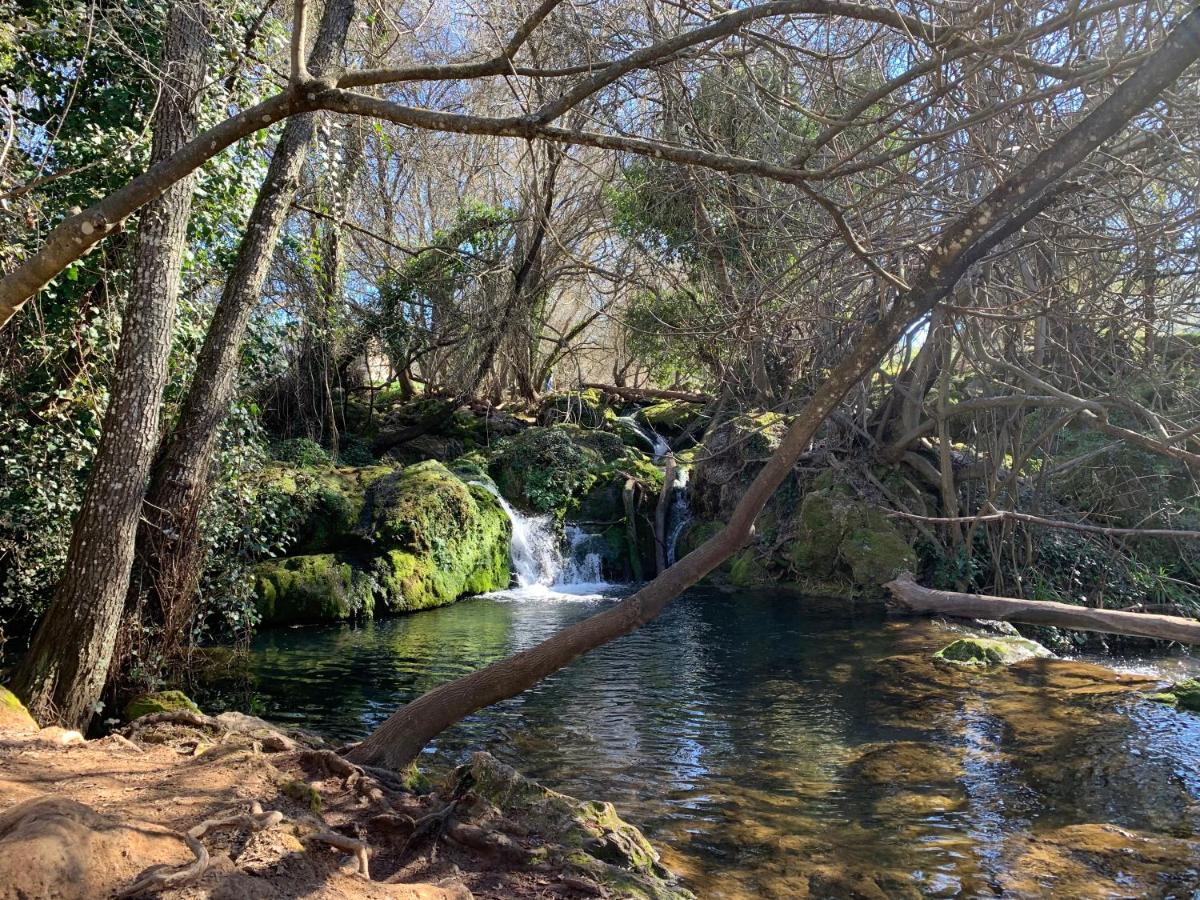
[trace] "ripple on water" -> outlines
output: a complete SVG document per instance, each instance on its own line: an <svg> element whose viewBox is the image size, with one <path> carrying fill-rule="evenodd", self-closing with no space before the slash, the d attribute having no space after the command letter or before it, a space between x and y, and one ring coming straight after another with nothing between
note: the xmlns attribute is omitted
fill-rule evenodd
<svg viewBox="0 0 1200 900"><path fill-rule="evenodd" d="M482 746L550 786L584 797L608 799L666 849L666 857L703 897L847 896L853 894L956 896L995 895L1031 857L1020 841L1044 833L1068 843L1082 838L1062 827L1119 820L1110 799L1135 809L1142 778L1171 781L1146 804L1200 798L1200 719L1145 702L1121 700L1119 711L1096 712L1094 697L1065 701L1019 680L931 681L926 699L906 705L914 690L922 693L928 657L948 636L934 625L887 622L777 594L694 592L674 604L660 620L581 659L524 694L474 715L440 736L426 763L437 769ZM513 592L363 626L276 630L258 636L252 650L255 683L229 702L275 719L301 723L336 740L357 740L403 703L438 684L532 645L615 601L593 594L566 597L545 589L526 595ZM1085 752L1089 741L1114 756L1117 766L1095 768ZM1157 823L1134 816L1125 825L1144 828ZM878 672L886 670L891 689L882 691ZM1119 781L1121 768L1140 773ZM1125 786L1106 799L1113 782Z"/></svg>

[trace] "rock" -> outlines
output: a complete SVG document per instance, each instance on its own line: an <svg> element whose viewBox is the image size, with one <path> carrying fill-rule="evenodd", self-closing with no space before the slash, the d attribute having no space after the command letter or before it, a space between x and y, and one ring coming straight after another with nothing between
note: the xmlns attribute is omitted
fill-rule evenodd
<svg viewBox="0 0 1200 900"><path fill-rule="evenodd" d="M702 407L696 404L680 401L663 401L637 410L636 417L656 432L669 439L679 438L692 426L703 411Z"/></svg>
<svg viewBox="0 0 1200 900"><path fill-rule="evenodd" d="M119 822L75 801L41 796L19 804L0 814L0 898L15 900L31 898L55 898L59 900L85 900L109 896L133 882L139 874L153 864L175 865L191 860L191 854L177 837L143 824Z"/></svg>
<svg viewBox="0 0 1200 900"><path fill-rule="evenodd" d="M935 659L952 664L972 667L985 668L1010 665L1034 658L1049 658L1053 654L1035 641L1020 637L996 636L992 637L969 637L956 640L934 654Z"/></svg>
<svg viewBox="0 0 1200 900"><path fill-rule="evenodd" d="M411 611L450 603L463 596L506 588L510 580L509 544L512 524L496 499L483 486L467 484L437 461L427 461L374 482L367 499L372 541L383 552L372 561L370 569L378 596L389 611Z"/></svg>
<svg viewBox="0 0 1200 900"><path fill-rule="evenodd" d="M361 532L366 490L373 481L395 471L392 466L338 467L331 464L298 466L279 463L267 468L262 476L266 486L284 494L290 501L289 514L295 521L290 530L296 539L290 549L296 555L317 554L360 547L364 540Z"/></svg>
<svg viewBox="0 0 1200 900"><path fill-rule="evenodd" d="M787 418L773 411L740 415L716 426L706 435L689 483L689 496L694 513L701 519L726 521L752 480L778 446L787 429Z"/></svg>
<svg viewBox="0 0 1200 900"><path fill-rule="evenodd" d="M1149 695L1150 699L1172 705L1184 710L1200 713L1200 680L1194 679L1185 679L1175 684L1165 691Z"/></svg>
<svg viewBox="0 0 1200 900"><path fill-rule="evenodd" d="M85 739L79 731L66 729L58 726L49 726L39 730L36 737L39 742L60 746L66 746L83 743Z"/></svg>
<svg viewBox="0 0 1200 900"><path fill-rule="evenodd" d="M17 696L5 687L0 686L0 732L32 733L39 730L39 726Z"/></svg>
<svg viewBox="0 0 1200 900"><path fill-rule="evenodd" d="M538 513L563 512L572 499L583 495L596 483L604 469L606 460L594 443L590 446L581 441L581 429L560 426L550 428L536 427L501 442L489 465L489 471L502 494L515 506ZM598 432L615 441L609 459L624 457L625 448L616 435Z"/></svg>
<svg viewBox="0 0 1200 900"><path fill-rule="evenodd" d="M479 752L454 772L449 790L454 797L475 798L473 817L486 818L494 807L506 821L543 841L550 865L567 867L615 892L616 896L660 900L683 900L693 895L676 885L670 872L663 866L656 851L638 829L620 819L612 804L579 800L544 787L524 777L486 753Z"/></svg>
<svg viewBox="0 0 1200 900"><path fill-rule="evenodd" d="M537 418L539 425L547 426L566 423L578 424L586 428L600 428L615 421L617 417L615 411L610 408L606 395L595 388L581 391L569 391L549 394L543 400L539 409Z"/></svg>
<svg viewBox="0 0 1200 900"><path fill-rule="evenodd" d="M801 502L795 534L784 550L788 565L799 579L846 578L859 590L876 595L883 594L882 586L901 572L914 570L917 560L911 544L899 527L879 508L850 496L839 486L827 486L808 491Z"/></svg>
<svg viewBox="0 0 1200 900"><path fill-rule="evenodd" d="M132 699L125 707L125 717L128 721L132 721L143 716L158 713L181 711L200 713L200 709L186 694L178 690L167 690L144 694Z"/></svg>
<svg viewBox="0 0 1200 900"><path fill-rule="evenodd" d="M345 621L357 618L370 618L374 611L375 581L353 561L336 554L319 554L266 561L252 569L257 610L263 624L274 625L304 624Z"/></svg>

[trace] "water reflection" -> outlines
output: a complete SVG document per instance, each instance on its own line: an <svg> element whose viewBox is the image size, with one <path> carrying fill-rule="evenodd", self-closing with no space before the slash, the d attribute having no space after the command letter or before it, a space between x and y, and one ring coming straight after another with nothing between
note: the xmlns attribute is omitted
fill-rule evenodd
<svg viewBox="0 0 1200 900"><path fill-rule="evenodd" d="M928 657L949 635L931 624L901 624L779 593L730 595L698 591L680 600L655 623L578 661L525 694L475 715L440 737L427 763L437 769L482 746L546 784L583 797L607 799L669 849L668 859L704 897L891 896L988 896L1003 893L1013 864L1013 836L1079 823L1106 822L1179 834L1200 791L1200 720L1124 697L1130 684L1097 677L1095 668L1069 663L998 676L968 676L934 667ZM253 648L253 698L260 713L346 740L359 738L404 702L437 684L525 648L614 601L520 602L480 598L430 612L353 627L281 630L260 635Z"/></svg>

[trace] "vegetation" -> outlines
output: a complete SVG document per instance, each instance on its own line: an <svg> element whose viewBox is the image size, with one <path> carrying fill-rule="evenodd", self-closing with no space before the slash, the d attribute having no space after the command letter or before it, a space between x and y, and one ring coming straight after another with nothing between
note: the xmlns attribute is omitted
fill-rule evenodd
<svg viewBox="0 0 1200 900"><path fill-rule="evenodd" d="M877 601L905 574L954 604L973 594L1074 606L1031 635L1059 649L1084 641L1091 611L1138 613L1189 621L1200 614L1200 308L1196 196L1200 195L1200 11L1181 3L1009 3L1002 7L660 3L434 5L421 14L396 3L212 0L106 5L0 2L0 667L12 694L40 724L102 730L114 711L200 714L176 688L206 648L244 645L256 629L407 614L509 587L519 554L599 565L599 574L641 584L619 604L414 700L345 754L354 765L405 770L443 730L650 621L693 584L792 586L804 594ZM628 850L615 864L644 896L674 896L648 844L611 813L592 836ZM979 669L1040 652L1013 636L955 641L937 659ZM603 884L603 862L558 859ZM531 520L554 547L520 547ZM1187 708L1195 691L1185 682L1172 696Z"/></svg>

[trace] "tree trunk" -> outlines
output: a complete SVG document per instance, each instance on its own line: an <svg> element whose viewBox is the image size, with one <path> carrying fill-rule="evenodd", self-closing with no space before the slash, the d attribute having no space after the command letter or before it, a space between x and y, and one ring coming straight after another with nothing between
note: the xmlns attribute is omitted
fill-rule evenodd
<svg viewBox="0 0 1200 900"><path fill-rule="evenodd" d="M951 291L961 276L987 253L1022 228L1051 203L1064 176L1125 125L1200 56L1200 11L1189 16L1112 94L1027 165L997 187L940 236L923 272L897 300L892 310L862 335L797 415L774 454L767 461L736 506L726 527L620 604L569 627L537 645L435 689L400 709L347 755L354 762L401 767L412 761L432 738L474 711L519 694L587 652L634 630L657 617L671 600L705 576L745 544L759 513L813 439L819 427L859 380L875 368L900 337Z"/></svg>
<svg viewBox="0 0 1200 900"><path fill-rule="evenodd" d="M191 618L194 596L205 559L199 520L212 489L211 464L222 424L228 415L236 385L240 348L250 317L258 301L280 233L296 191L316 126L316 113L307 113L287 120L246 227L237 255L199 354L196 369L176 425L161 450L153 475L137 540L142 584L161 613L166 648L179 647ZM339 59L354 8L354 0L331 0L326 7L309 62L309 70L320 75L331 69Z"/></svg>
<svg viewBox="0 0 1200 900"><path fill-rule="evenodd" d="M123 323L110 401L104 417L102 436L73 533L63 573L50 606L14 678L14 688L40 723L58 722L77 727L87 724L103 689L130 577L138 520L159 431L159 416L167 371L194 178L183 177L144 210L133 249L133 275ZM183 0L171 5L167 23L161 96L153 121L152 157L156 162L170 157L196 133L208 40L206 5L194 0Z"/></svg>
<svg viewBox="0 0 1200 900"><path fill-rule="evenodd" d="M936 590L920 586L906 575L885 585L892 594L892 605L907 612L1017 622L1029 624L1159 639L1189 644L1200 644L1200 620L1155 614L1096 609L1048 601L1037 601Z"/></svg>

